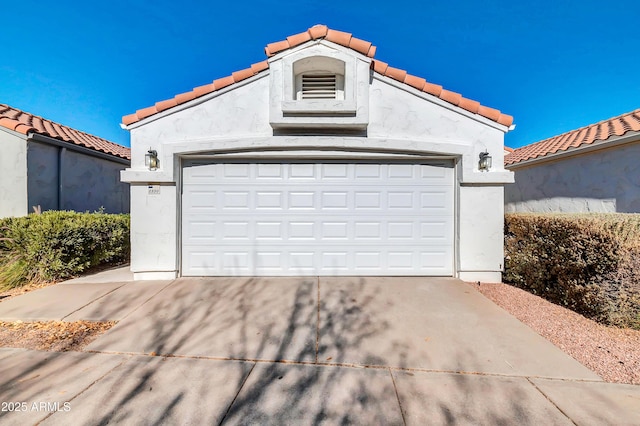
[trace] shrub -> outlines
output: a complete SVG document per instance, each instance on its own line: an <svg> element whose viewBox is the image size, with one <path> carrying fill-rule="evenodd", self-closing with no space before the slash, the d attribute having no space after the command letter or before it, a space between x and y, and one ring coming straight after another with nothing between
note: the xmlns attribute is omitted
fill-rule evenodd
<svg viewBox="0 0 640 426"><path fill-rule="evenodd" d="M507 214L505 222L505 282L510 283L603 323L640 329L640 215L610 214Z"/></svg>
<svg viewBox="0 0 640 426"><path fill-rule="evenodd" d="M0 219L0 287L8 288L22 285L28 282L41 282L54 281L70 277L102 264L117 263L128 260L130 252L129 233L129 216L98 213L80 213L64 211L49 211L40 215L36 214L17 218Z"/></svg>

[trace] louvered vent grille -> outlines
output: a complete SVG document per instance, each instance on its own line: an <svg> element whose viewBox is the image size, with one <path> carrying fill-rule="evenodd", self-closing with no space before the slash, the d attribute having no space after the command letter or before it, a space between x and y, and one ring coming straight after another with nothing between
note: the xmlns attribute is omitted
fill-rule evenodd
<svg viewBox="0 0 640 426"><path fill-rule="evenodd" d="M337 99L337 80L335 74L317 74L313 75L302 75L302 99Z"/></svg>

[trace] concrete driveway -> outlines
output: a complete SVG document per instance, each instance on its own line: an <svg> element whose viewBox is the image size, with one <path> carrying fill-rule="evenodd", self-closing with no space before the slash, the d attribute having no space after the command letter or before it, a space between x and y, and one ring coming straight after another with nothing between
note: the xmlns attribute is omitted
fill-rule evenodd
<svg viewBox="0 0 640 426"><path fill-rule="evenodd" d="M63 318L117 319L119 323L89 346L84 353L55 354L20 350L0 350L0 394L3 400L70 401L70 411L1 413L5 420L23 424L26 419L45 424L97 424L109 421L142 424L171 423L278 424L438 424L445 423L498 424L640 424L640 387L608 384L463 282L449 278L310 278L183 278L171 282L137 283L97 283L75 288L81 282L55 286L67 299L45 304L50 307L30 316L47 317L46 309ZM0 304L0 317L21 312L17 298ZM90 285L102 285L98 298ZM82 303L74 303L70 294L76 294ZM48 300L56 296L49 289Z"/></svg>
<svg viewBox="0 0 640 426"><path fill-rule="evenodd" d="M595 380L599 378L463 282L453 278L313 278L185 278L177 280L89 346L87 350L121 353L172 355L240 360L287 361L319 364L401 368Z"/></svg>

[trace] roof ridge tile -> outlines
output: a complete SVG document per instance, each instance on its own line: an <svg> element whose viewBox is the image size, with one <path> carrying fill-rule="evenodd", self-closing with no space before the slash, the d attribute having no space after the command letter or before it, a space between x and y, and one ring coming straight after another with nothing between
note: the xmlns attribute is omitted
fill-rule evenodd
<svg viewBox="0 0 640 426"><path fill-rule="evenodd" d="M373 46L374 47L371 42L370 42L353 37L350 40L348 47L368 57L370 53ZM371 57L374 55L369 56Z"/></svg>
<svg viewBox="0 0 640 426"><path fill-rule="evenodd" d="M327 40L343 46L348 47L350 43L352 38L352 34L345 32L336 30L328 29L325 39Z"/></svg>
<svg viewBox="0 0 640 426"><path fill-rule="evenodd" d="M308 31L307 31L300 33L290 36L287 37L286 40L290 48L293 47L297 46L311 40L312 38Z"/></svg>
<svg viewBox="0 0 640 426"><path fill-rule="evenodd" d="M234 83L235 81L232 75L231 75L214 80L213 84L215 88L215 90L219 90L228 86Z"/></svg>
<svg viewBox="0 0 640 426"><path fill-rule="evenodd" d="M457 106L462 98L462 95L456 92L451 91L444 89L443 89L439 97L444 100L452 104ZM497 115L496 113L496 121L499 116L499 111Z"/></svg>
<svg viewBox="0 0 640 426"><path fill-rule="evenodd" d="M312 39L316 39L325 37L326 36L328 31L328 27L325 25L318 24L308 29L308 32Z"/></svg>
<svg viewBox="0 0 640 426"><path fill-rule="evenodd" d="M214 83L210 83L200 86L194 88L193 91L197 98L198 97L199 97L212 92L216 90ZM152 113L160 112L156 110L156 111Z"/></svg>

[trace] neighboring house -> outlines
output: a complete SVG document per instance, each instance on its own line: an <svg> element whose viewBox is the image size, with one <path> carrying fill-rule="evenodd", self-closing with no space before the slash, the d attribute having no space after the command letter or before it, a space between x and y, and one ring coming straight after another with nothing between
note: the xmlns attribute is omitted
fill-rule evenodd
<svg viewBox="0 0 640 426"><path fill-rule="evenodd" d="M129 185L120 181L119 172L130 165L130 149L95 136L64 126L0 103L0 217L26 215L39 205L42 211L51 210L95 211L102 208L109 213L129 212Z"/></svg>
<svg viewBox="0 0 640 426"><path fill-rule="evenodd" d="M131 183L132 269L136 279L154 279L187 276L413 275L456 276L466 280L500 282L503 259L503 184L513 181L512 173L503 169L503 135L512 128L512 117L372 58L377 48L344 32L317 26L266 47L267 60L122 118L124 127L131 132L132 167L121 174L124 181ZM479 155L486 150L493 158L493 169L479 171ZM155 152L160 164L152 167ZM149 156L149 169L145 165L145 155Z"/></svg>
<svg viewBox="0 0 640 426"><path fill-rule="evenodd" d="M507 212L611 212L640 213L640 109L517 149L505 157L505 168L515 172L515 184L505 186L505 208Z"/></svg>

